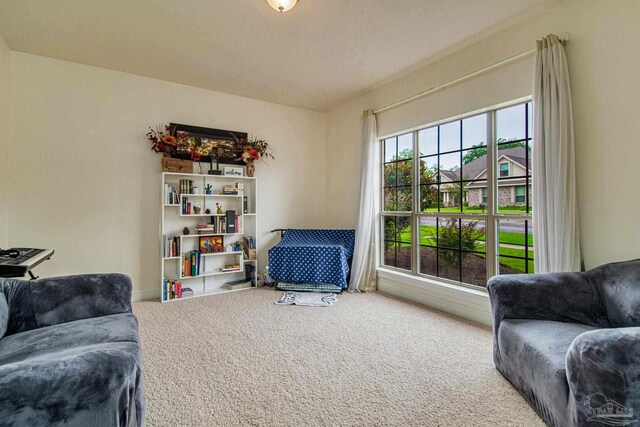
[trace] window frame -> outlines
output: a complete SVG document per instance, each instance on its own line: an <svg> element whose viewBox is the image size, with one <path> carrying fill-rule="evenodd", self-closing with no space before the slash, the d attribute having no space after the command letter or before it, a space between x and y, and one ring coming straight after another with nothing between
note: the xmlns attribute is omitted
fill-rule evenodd
<svg viewBox="0 0 640 427"><path fill-rule="evenodd" d="M498 200L500 172L498 158L498 145L496 117L498 110L532 102L532 97L528 96L514 100L410 129L377 138L381 152L381 203L377 207L380 219L378 229L381 237L378 268L412 275L417 277L486 292L486 287L426 274L420 272L420 220L424 217L434 217L437 221L450 218L457 218L461 220L475 220L484 221L486 239L485 243L486 279L498 274L500 257L498 231L499 220L524 220L531 225L533 215L530 211L524 214L504 213L498 212ZM467 212L429 212L420 210L420 158L429 156L420 156L418 133L422 130L470 118L482 114L486 114L487 148L487 177L486 182L487 202L480 201L486 205L483 213ZM384 140L411 133L413 145L413 180L412 184L413 204L411 211L384 211ZM412 237L411 246L411 270L387 265L384 264L384 216L411 216ZM525 122L531 145L524 149L532 147L533 143L532 129L528 129L528 115L525 114ZM531 183L527 174L525 189ZM529 191L525 190L525 198L529 200ZM528 265L529 258L524 261Z"/></svg>
<svg viewBox="0 0 640 427"><path fill-rule="evenodd" d="M510 162L506 161L501 161L503 162L499 162L499 177L501 178L510 177L511 175L511 167ZM506 175L502 175L503 170L502 169L502 165L507 165L506 171Z"/></svg>
<svg viewBox="0 0 640 427"><path fill-rule="evenodd" d="M526 186L522 185L516 185L514 191L514 203L526 203L526 197L527 199L526 192L527 194ZM522 189L523 191L521 195L517 194L519 189ZM521 201L518 200L518 197L522 197Z"/></svg>

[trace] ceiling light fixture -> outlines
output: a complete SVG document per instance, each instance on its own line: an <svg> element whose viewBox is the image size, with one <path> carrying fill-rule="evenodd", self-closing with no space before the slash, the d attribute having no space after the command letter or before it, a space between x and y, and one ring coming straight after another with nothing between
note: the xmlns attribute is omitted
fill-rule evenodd
<svg viewBox="0 0 640 427"><path fill-rule="evenodd" d="M288 11L293 8L296 4L298 0L267 0L267 1L272 8L280 12L284 12Z"/></svg>

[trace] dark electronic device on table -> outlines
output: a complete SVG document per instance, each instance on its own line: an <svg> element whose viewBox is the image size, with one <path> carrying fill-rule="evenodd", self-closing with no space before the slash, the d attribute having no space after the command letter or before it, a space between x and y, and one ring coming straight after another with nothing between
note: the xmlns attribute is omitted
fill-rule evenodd
<svg viewBox="0 0 640 427"><path fill-rule="evenodd" d="M21 248L12 248L7 250L0 249L0 277L10 278L13 277L21 277L27 274L33 279L38 278L32 274L32 269L43 262L51 258L55 251L51 249Z"/></svg>

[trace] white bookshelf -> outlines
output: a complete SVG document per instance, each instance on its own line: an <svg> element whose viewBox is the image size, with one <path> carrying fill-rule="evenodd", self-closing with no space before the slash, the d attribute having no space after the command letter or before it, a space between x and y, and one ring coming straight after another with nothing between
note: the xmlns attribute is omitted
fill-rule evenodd
<svg viewBox="0 0 640 427"><path fill-rule="evenodd" d="M238 291L229 289L224 283L242 279L246 277L247 264L254 267L252 277L254 284L257 277L257 264L260 251L256 245L256 260L246 259L243 251L236 251L200 254L200 275L182 277L182 255L199 249L200 237L222 236L224 246L238 242L242 243L244 236L257 236L257 179L253 177L232 177L204 174L163 172L161 182L161 221L160 228L161 288L162 302L173 302L198 297ZM220 218L226 215L216 213L216 202L221 203L223 212L234 210L241 218L242 228L233 233L197 234L197 224L211 223L212 218ZM180 191L180 182L183 178L192 180L199 189L199 194L179 194L180 203L185 198L192 202L200 203L201 213L184 214L181 204L166 203L165 194L165 183ZM194 291L194 296L167 300L163 288L163 282L165 278L169 280L176 280L182 283L183 288L188 287ZM163 236L169 238L178 237L179 247L179 256L165 256L165 249L163 243ZM244 193L236 195L220 194L223 187L233 187L237 183L244 183ZM239 271L219 271L225 264L239 264ZM247 197L247 213L243 212L243 196ZM211 185L213 194L205 194L205 185ZM182 234L185 227L189 228L190 234ZM211 209L209 214L204 213L206 209Z"/></svg>

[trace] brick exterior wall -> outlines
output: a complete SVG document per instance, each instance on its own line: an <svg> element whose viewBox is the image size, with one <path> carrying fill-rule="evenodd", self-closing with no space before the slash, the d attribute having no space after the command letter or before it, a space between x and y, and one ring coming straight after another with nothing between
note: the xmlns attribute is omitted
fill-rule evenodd
<svg viewBox="0 0 640 427"><path fill-rule="evenodd" d="M498 202L498 206L507 206L514 205L514 203L512 197L514 187L510 186L506 186L508 187L499 187Z"/></svg>
<svg viewBox="0 0 640 427"><path fill-rule="evenodd" d="M482 201L482 189L478 188L476 189L469 189L468 196L468 205L471 206L479 206Z"/></svg>
<svg viewBox="0 0 640 427"><path fill-rule="evenodd" d="M515 203L515 186L504 186L499 188L498 201L499 206L524 206L527 204L525 202ZM468 194L468 206L478 206L483 203L482 198L482 188L476 188L474 189L469 189ZM532 200L531 197L531 187L529 193L530 200Z"/></svg>

